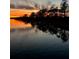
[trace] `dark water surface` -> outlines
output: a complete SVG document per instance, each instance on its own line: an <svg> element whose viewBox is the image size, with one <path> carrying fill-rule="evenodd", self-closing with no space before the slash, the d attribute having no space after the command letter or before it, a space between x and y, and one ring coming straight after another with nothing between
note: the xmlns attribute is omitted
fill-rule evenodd
<svg viewBox="0 0 79 59"><path fill-rule="evenodd" d="M63 35L63 31L65 30L59 31L55 34L54 33L50 33L49 31L44 32L40 30L35 27L33 28L19 29L15 29L11 32L10 45L11 45L10 49L11 51L10 52L11 54L10 55L11 59L69 59L69 46L68 35L68 31L65 31L65 34L67 35ZM61 32L61 36L60 34Z"/></svg>

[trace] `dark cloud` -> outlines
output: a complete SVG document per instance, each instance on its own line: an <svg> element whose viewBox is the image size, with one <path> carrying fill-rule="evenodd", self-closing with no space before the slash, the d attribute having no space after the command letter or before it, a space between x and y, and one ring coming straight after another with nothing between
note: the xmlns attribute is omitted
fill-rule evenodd
<svg viewBox="0 0 79 59"><path fill-rule="evenodd" d="M10 7L13 8L29 8L27 9L36 7L40 8L41 6L45 6L45 8L50 1L51 3L49 4L55 3L58 7L59 5L59 3L63 0L10 0Z"/></svg>
<svg viewBox="0 0 79 59"><path fill-rule="evenodd" d="M31 9L35 7L35 2L31 0L11 0L10 3L10 7L13 8L25 8L29 9L30 8Z"/></svg>

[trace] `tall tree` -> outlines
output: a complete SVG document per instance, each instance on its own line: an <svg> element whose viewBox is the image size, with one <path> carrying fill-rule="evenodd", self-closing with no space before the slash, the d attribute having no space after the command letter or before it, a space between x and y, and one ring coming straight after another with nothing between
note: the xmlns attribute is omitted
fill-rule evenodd
<svg viewBox="0 0 79 59"><path fill-rule="evenodd" d="M65 11L67 10L68 6L67 0L62 0L61 7L62 12L64 12L64 17L65 15Z"/></svg>

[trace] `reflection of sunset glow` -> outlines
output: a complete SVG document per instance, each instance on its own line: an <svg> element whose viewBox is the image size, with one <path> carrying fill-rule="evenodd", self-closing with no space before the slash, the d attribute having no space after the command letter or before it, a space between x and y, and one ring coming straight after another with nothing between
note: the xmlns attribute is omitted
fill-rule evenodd
<svg viewBox="0 0 79 59"><path fill-rule="evenodd" d="M11 18L10 23L12 26L20 25L24 25L24 23L23 22L12 19Z"/></svg>
<svg viewBox="0 0 79 59"><path fill-rule="evenodd" d="M32 27L32 25L28 23L29 24L26 24L23 22L12 19L10 21L10 27L11 29L20 28Z"/></svg>

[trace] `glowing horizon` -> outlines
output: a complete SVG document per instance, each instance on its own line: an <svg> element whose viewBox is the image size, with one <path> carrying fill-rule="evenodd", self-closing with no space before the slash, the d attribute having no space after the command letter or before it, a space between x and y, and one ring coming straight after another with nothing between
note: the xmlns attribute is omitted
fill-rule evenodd
<svg viewBox="0 0 79 59"><path fill-rule="evenodd" d="M22 9L10 9L10 17L15 17L24 16L24 14L27 14L28 17L32 12L36 12L35 13L39 11L40 10L32 10L28 9L30 10Z"/></svg>
<svg viewBox="0 0 79 59"><path fill-rule="evenodd" d="M26 14L27 14L28 17L32 12L37 12L39 10L32 10L20 9L10 9L10 18L13 17L25 16L23 15ZM15 20L16 19L11 19L10 22L10 29L25 28L29 27L33 27L32 26L31 24L25 24L24 22Z"/></svg>

